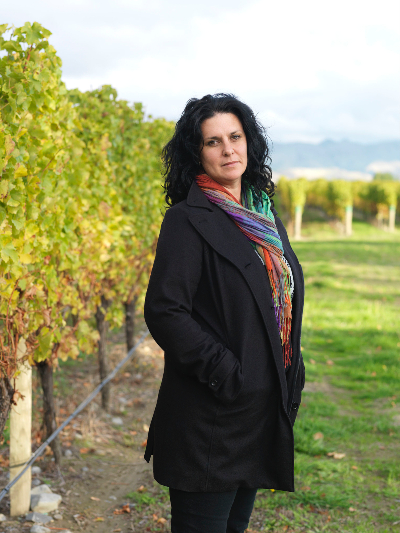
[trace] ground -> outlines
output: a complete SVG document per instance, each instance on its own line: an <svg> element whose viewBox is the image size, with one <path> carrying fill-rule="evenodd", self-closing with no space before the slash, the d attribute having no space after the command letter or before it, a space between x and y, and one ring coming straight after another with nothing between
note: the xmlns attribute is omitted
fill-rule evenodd
<svg viewBox="0 0 400 533"><path fill-rule="evenodd" d="M349 239L338 238L336 230L322 225L312 231L305 227L305 239L293 245L305 272L306 294L302 347L306 368L306 386L298 418L295 425L295 494L261 489L258 493L248 532L311 532L386 533L400 531L400 337L399 326L400 290L400 234L392 235L360 223L355 225L354 236ZM102 412L99 397L65 429L61 437L64 451L71 450L72 458L64 457L61 467L62 478L57 472L50 453L37 463L43 470L40 479L63 497L60 509L64 519L50 523L51 528L103 533L122 532L170 531L168 491L153 481L151 467L143 459L145 441L162 376L163 353L149 336L138 350L138 357L127 364L112 382L112 403L110 413ZM62 363L55 376L59 421L64 420L99 382L96 357L83 357ZM113 366L125 356L122 331L109 336L109 349ZM40 441L40 395L37 379L34 384L34 440ZM25 531L23 522L9 520L0 524L0 532ZM7 443L1 449L2 472L0 484L5 487L7 480ZM8 515L7 499L3 499L0 511ZM138 320L138 335L144 328L143 319ZM116 425L115 417L122 418L122 425Z"/></svg>

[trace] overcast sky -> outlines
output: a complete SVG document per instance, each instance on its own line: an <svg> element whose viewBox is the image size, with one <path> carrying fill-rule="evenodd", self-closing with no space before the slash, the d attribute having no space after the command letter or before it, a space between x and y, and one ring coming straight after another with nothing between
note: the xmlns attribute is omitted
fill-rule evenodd
<svg viewBox="0 0 400 533"><path fill-rule="evenodd" d="M329 3L318 0L231 1L179 0L61 0L16 0L1 3L0 22L19 26L28 21L38 21L53 33L50 38L63 62L63 78L69 88L77 87L84 90L107 84L113 85L123 99L143 102L149 114L177 120L188 98L216 92L230 92L236 94L256 111L273 141L294 141L317 142L327 138L336 140L347 139L364 142L400 139L400 3L396 0L338 0Z"/></svg>

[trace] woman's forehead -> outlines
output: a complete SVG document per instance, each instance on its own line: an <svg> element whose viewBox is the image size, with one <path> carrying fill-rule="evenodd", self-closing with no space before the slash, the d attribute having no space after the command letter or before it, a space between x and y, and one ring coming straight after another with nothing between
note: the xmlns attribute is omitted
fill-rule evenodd
<svg viewBox="0 0 400 533"><path fill-rule="evenodd" d="M232 113L219 113L203 121L201 127L203 138L206 138L230 134L242 129L242 125L240 121L237 116Z"/></svg>

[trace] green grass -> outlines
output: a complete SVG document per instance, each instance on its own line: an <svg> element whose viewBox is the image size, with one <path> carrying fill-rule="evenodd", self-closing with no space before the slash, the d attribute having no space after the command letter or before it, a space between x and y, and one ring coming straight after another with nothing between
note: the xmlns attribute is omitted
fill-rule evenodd
<svg viewBox="0 0 400 533"><path fill-rule="evenodd" d="M327 223L313 223L304 229L305 239L292 244L304 269L306 293L302 339L302 347L306 368L306 390L295 428L295 465L296 493L259 491L250 527L251 531L298 531L385 532L400 531L400 441L400 233L390 234L362 223L355 223L353 237L341 238ZM327 456L328 452L346 453L345 458L336 460Z"/></svg>

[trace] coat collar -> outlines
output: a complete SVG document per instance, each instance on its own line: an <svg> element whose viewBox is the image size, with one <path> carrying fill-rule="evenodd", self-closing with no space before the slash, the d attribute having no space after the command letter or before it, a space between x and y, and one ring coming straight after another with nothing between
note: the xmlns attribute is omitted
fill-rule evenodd
<svg viewBox="0 0 400 533"><path fill-rule="evenodd" d="M214 210L213 209L213 204L211 204L201 189L200 189L195 180L194 180L189 190L188 196L186 201L189 206L193 207L197 207L204 208L210 211Z"/></svg>
<svg viewBox="0 0 400 533"><path fill-rule="evenodd" d="M242 274L248 285L259 308L268 334L280 381L283 401L286 409L288 397L288 392L282 354L282 348L271 295L268 278L265 272L265 268L248 240L229 216L221 209L209 201L195 182L191 186L187 199L187 204L192 207L202 208L194 211L189 217L190 222L214 250L236 266Z"/></svg>

